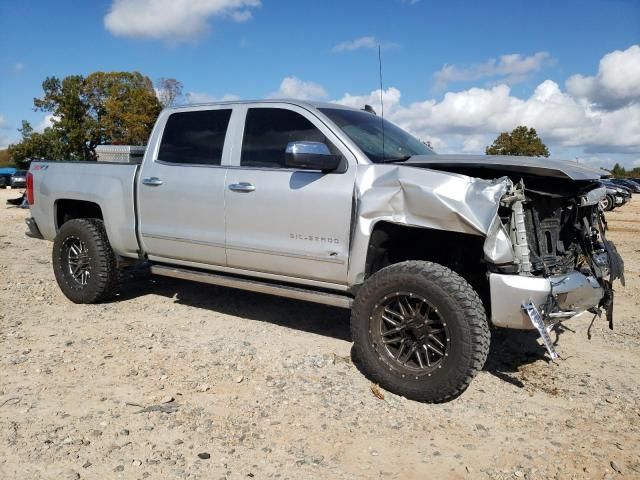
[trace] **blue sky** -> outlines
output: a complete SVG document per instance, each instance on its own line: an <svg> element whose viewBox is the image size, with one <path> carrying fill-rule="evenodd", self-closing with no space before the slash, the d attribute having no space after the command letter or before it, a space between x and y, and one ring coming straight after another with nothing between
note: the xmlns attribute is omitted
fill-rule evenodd
<svg viewBox="0 0 640 480"><path fill-rule="evenodd" d="M259 98L282 95L335 100L354 105L374 100L378 82L376 44L383 47L384 96L390 119L433 143L443 152L464 151L479 154L498 132L526 121L539 130L554 154L604 165L615 160L640 167L640 2L619 0L534 2L506 1L483 2L386 0L366 1L204 0L106 0L89 2L4 0L0 1L0 145L16 139L20 120L27 119L35 126L44 126L44 113L32 111L32 98L41 94L41 80L50 75L88 74L93 71L137 70L154 80L163 76L182 80L188 101L227 98Z"/></svg>

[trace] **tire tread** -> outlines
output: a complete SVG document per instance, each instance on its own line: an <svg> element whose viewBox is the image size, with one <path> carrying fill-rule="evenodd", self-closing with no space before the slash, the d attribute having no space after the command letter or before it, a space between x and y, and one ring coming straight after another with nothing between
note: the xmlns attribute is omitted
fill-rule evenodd
<svg viewBox="0 0 640 480"><path fill-rule="evenodd" d="M78 229L90 239L96 250L91 254L97 259L94 270L94 278L98 279L93 288L81 290L79 295L69 295L60 274L56 270L56 277L64 294L74 302L89 304L102 302L114 297L119 290L122 280L122 273L117 263L117 259L109 242L103 220L92 218L70 219L62 226L58 235L64 238L66 232L71 229ZM53 254L54 270L58 265L56 254L60 247L55 241Z"/></svg>
<svg viewBox="0 0 640 480"><path fill-rule="evenodd" d="M356 356L361 363L365 372L373 382L385 386L388 382L377 361L366 354L356 340L364 338L362 329L368 329L369 320L366 305L372 295L388 286L390 282L397 281L398 276L406 279L424 277L438 285L451 295L453 301L461 310L467 321L470 332L461 348L466 352L470 352L470 361L466 366L462 367L446 386L437 392L429 389L405 387L403 392L397 392L411 399L435 403L447 402L464 392L472 380L483 367L488 355L490 343L490 333L484 307L478 295L465 279L448 268L436 263L423 261L406 261L383 268L368 279L357 294L352 311L351 330L356 343L354 347Z"/></svg>

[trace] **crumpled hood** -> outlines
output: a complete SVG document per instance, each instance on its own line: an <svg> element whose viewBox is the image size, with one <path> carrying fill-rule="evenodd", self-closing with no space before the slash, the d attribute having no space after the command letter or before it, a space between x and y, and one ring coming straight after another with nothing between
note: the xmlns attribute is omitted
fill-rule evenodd
<svg viewBox="0 0 640 480"><path fill-rule="evenodd" d="M426 155L414 156L409 160L398 165L428 168L447 171L463 172L465 168L469 169L486 170L492 172L497 172L501 175L513 173L525 175L575 180L595 180L608 176L607 172L590 168L570 161L549 159L542 157L487 155Z"/></svg>

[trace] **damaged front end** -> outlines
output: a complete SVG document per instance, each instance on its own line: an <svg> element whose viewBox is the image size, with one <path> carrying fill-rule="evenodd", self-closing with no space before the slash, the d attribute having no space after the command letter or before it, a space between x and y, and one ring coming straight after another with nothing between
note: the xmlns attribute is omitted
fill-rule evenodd
<svg viewBox="0 0 640 480"><path fill-rule="evenodd" d="M486 301L492 323L498 327L521 329L538 329L555 356L548 334L554 324L586 312L599 313L604 311L612 323L613 283L618 278L623 282L623 261L612 243L606 239L604 216L598 205L605 192L599 181L601 173L569 163L526 157L468 157L429 155L414 158L402 165L368 165L359 169L356 192L357 217L353 249L365 249L376 222L384 222L483 237L481 266L460 264L457 272L471 280L481 270L481 279L474 284ZM367 266L354 263L350 264L354 283L362 283ZM482 282L487 274L488 284Z"/></svg>
<svg viewBox="0 0 640 480"><path fill-rule="evenodd" d="M596 183L530 178L526 185L524 181L511 185L510 189L501 199L497 217L488 234L485 243L485 260L488 261L492 320L495 326L522 329L538 329L552 357L557 356L548 335L550 329L559 322L588 311L598 315L604 309L611 327L613 320L613 280L620 279L624 286L623 262L614 245L605 238L604 216L598 204L606 191Z"/></svg>

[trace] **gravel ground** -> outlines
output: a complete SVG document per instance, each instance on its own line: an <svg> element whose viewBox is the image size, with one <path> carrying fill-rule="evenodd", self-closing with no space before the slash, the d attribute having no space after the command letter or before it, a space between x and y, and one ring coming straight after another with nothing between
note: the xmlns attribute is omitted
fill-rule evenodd
<svg viewBox="0 0 640 480"><path fill-rule="evenodd" d="M443 405L419 404L383 391L380 399L350 360L351 347L347 311L317 305L135 273L131 275L117 301L99 305L74 305L58 289L50 266L51 243L24 237L26 210L5 207L5 199L16 196L16 191L0 190L0 479L148 478L417 479L430 478L640 478L640 312L640 201L609 214L610 235L626 262L627 288L617 287L615 331L609 331L604 320L595 321L592 340L586 339L590 315L569 322L559 335L558 349L564 360L550 364L538 339L532 333L503 331L495 335L488 364L461 398Z"/></svg>

